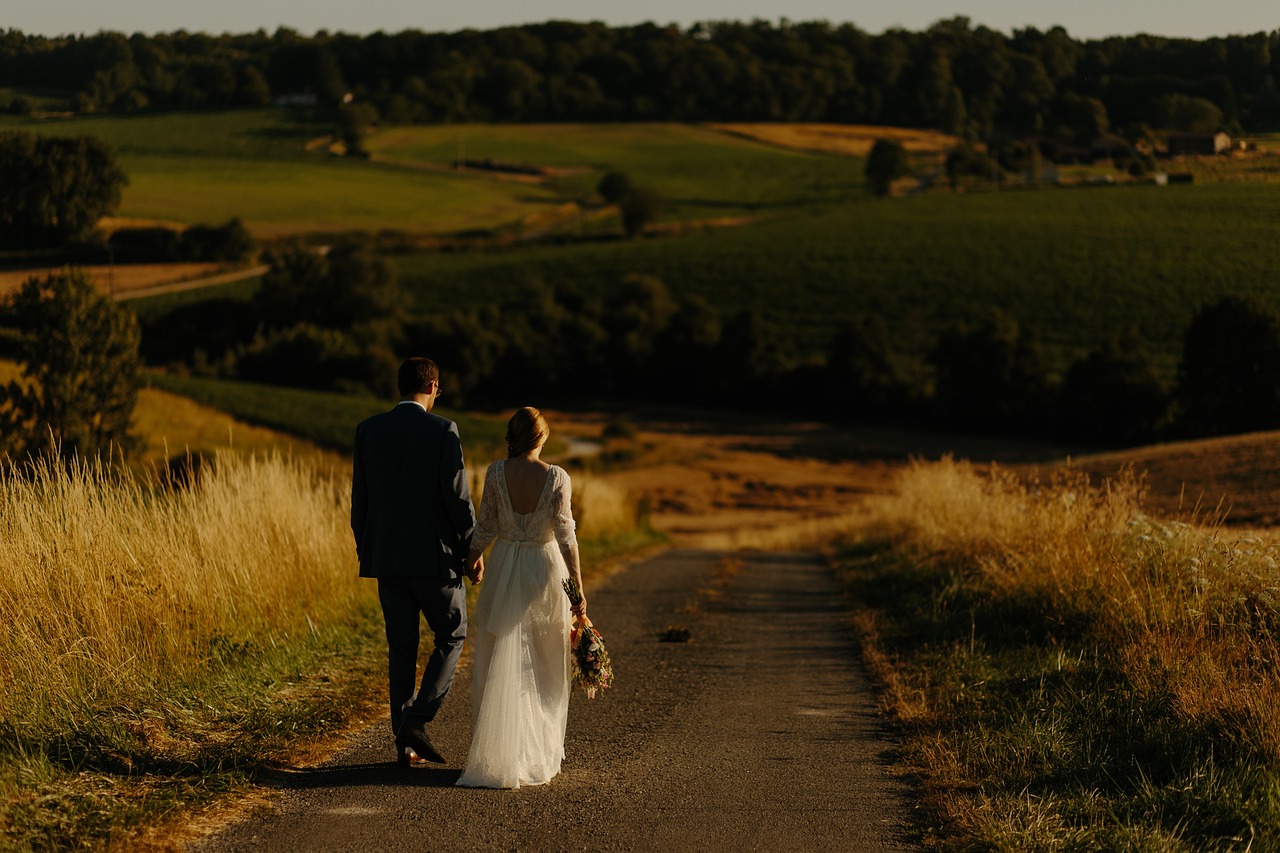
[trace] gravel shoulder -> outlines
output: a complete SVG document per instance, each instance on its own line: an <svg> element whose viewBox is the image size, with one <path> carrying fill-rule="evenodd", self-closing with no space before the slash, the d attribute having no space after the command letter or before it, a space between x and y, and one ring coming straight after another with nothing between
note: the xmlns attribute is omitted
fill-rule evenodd
<svg viewBox="0 0 1280 853"><path fill-rule="evenodd" d="M838 587L821 558L804 554L739 554L687 550L667 552L624 569L591 593L592 617L607 640L617 684L593 702L576 692L571 705L564 769L549 786L504 791L455 789L470 735L470 681L462 671L431 734L451 762L444 767L397 769L386 722L363 729L328 763L280 774L273 802L241 821L189 845L196 851L305 850L674 850L912 850L910 791L888 766L894 743L877 714L874 696L858 663ZM660 642L659 636L672 626L688 629L691 642Z"/></svg>

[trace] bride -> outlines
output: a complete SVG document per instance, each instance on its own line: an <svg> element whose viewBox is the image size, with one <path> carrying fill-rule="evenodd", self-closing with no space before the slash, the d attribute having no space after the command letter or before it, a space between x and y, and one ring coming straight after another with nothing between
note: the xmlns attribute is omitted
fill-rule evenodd
<svg viewBox="0 0 1280 853"><path fill-rule="evenodd" d="M571 485L565 470L541 461L540 453L550 433L546 421L536 408L518 409L507 426L508 456L488 468L468 565L475 566L488 543L498 538L484 570L484 581L473 618L476 638L472 693L473 739L463 774L456 784L469 787L513 788L547 783L559 772L563 756L570 686L569 636L572 616L585 621L586 601L571 609L562 584L571 574L582 589L575 524L570 511Z"/></svg>

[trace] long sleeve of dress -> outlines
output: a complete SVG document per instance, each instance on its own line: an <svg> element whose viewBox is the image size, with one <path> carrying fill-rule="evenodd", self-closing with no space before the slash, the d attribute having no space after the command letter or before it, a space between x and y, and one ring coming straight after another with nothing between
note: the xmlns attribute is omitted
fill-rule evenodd
<svg viewBox="0 0 1280 853"><path fill-rule="evenodd" d="M476 553L483 551L497 536L499 529L498 509L499 493L497 479L499 474L497 464L489 466L486 472L485 481L475 528L471 543L471 552Z"/></svg>
<svg viewBox="0 0 1280 853"><path fill-rule="evenodd" d="M561 469L557 469L558 476L556 486L553 491L552 502L552 523L555 539L562 546L576 545L576 525L572 513L572 505L571 482L568 474Z"/></svg>

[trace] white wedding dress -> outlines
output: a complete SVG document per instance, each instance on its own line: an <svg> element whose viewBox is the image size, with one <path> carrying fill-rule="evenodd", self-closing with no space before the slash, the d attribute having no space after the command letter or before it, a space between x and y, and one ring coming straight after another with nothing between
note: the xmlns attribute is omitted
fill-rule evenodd
<svg viewBox="0 0 1280 853"><path fill-rule="evenodd" d="M456 784L469 787L513 788L548 783L559 771L563 757L570 685L569 636L572 616L562 583L569 573L561 548L575 542L575 526L570 509L571 487L567 473L551 465L536 508L526 515L514 512L507 488L504 461L497 461L487 471L472 549L482 548L497 538L487 564L473 619L474 653L472 692L473 737L464 772Z"/></svg>

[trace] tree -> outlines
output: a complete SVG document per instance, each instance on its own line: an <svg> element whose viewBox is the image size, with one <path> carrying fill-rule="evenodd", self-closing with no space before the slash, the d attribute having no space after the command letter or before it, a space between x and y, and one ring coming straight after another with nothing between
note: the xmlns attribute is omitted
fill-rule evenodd
<svg viewBox="0 0 1280 853"><path fill-rule="evenodd" d="M961 179L965 177L975 177L989 180L999 169L998 164L986 154L977 150L971 143L965 142L947 153L944 166L952 190L958 189Z"/></svg>
<svg viewBox="0 0 1280 853"><path fill-rule="evenodd" d="M1175 398L1178 408L1178 425L1185 432L1194 435L1217 435L1280 428L1280 316L1274 309L1252 297L1229 296L1201 309L1186 330Z"/></svg>
<svg viewBox="0 0 1280 853"><path fill-rule="evenodd" d="M1146 118L1151 125L1160 129L1200 133L1213 133L1223 128L1223 112L1212 102L1203 98L1174 93L1163 95L1155 99L1149 106Z"/></svg>
<svg viewBox="0 0 1280 853"><path fill-rule="evenodd" d="M0 243L15 245L60 245L72 239L84 236L100 219L119 205L122 188L128 181L116 164L114 152L102 142L87 136L69 138L36 136L28 133L0 133Z"/></svg>
<svg viewBox="0 0 1280 853"><path fill-rule="evenodd" d="M628 237L634 237L641 233L646 225L656 218L662 207L661 198L651 190L640 188L633 188L620 200L619 209L624 229Z"/></svg>
<svg viewBox="0 0 1280 853"><path fill-rule="evenodd" d="M607 204L618 204L632 189L630 178L624 173L617 171L610 171L603 176L597 185L597 191Z"/></svg>
<svg viewBox="0 0 1280 853"><path fill-rule="evenodd" d="M910 169L908 156L904 147L896 141L880 139L876 141L871 150L866 161L865 174L873 192L878 196L883 197L890 195L893 182L909 174Z"/></svg>
<svg viewBox="0 0 1280 853"><path fill-rule="evenodd" d="M305 322L321 327L353 332L362 343L372 338L385 340L395 329L404 300L396 281L395 268L365 242L351 241L336 246L324 254L304 245L291 245L275 251L269 258L271 269L265 276L255 299L259 314L269 328L281 329Z"/></svg>
<svg viewBox="0 0 1280 853"><path fill-rule="evenodd" d="M369 129L378 119L377 111L370 103L358 102L344 104L338 108L338 120L339 134L344 144L347 156L365 158L369 156L363 144Z"/></svg>
<svg viewBox="0 0 1280 853"><path fill-rule="evenodd" d="M1103 444L1133 445L1152 441L1164 425L1170 402L1145 343L1131 330L1123 337L1111 339L1069 367L1060 392L1061 417L1059 421L1066 437Z"/></svg>
<svg viewBox="0 0 1280 853"><path fill-rule="evenodd" d="M98 293L84 273L73 269L57 275L28 279L6 309L6 320L20 331L23 377L0 390L0 449L16 454L60 452L64 457L97 455L114 447L125 451L134 443L128 432L139 385L139 334L135 315Z"/></svg>
<svg viewBox="0 0 1280 853"><path fill-rule="evenodd" d="M1037 338L1021 328L1016 320L999 309L994 309L974 323L961 324L941 335L931 354L936 376L934 400L938 414L946 427L1013 433L1040 426L1035 422L1044 410L1046 375Z"/></svg>

